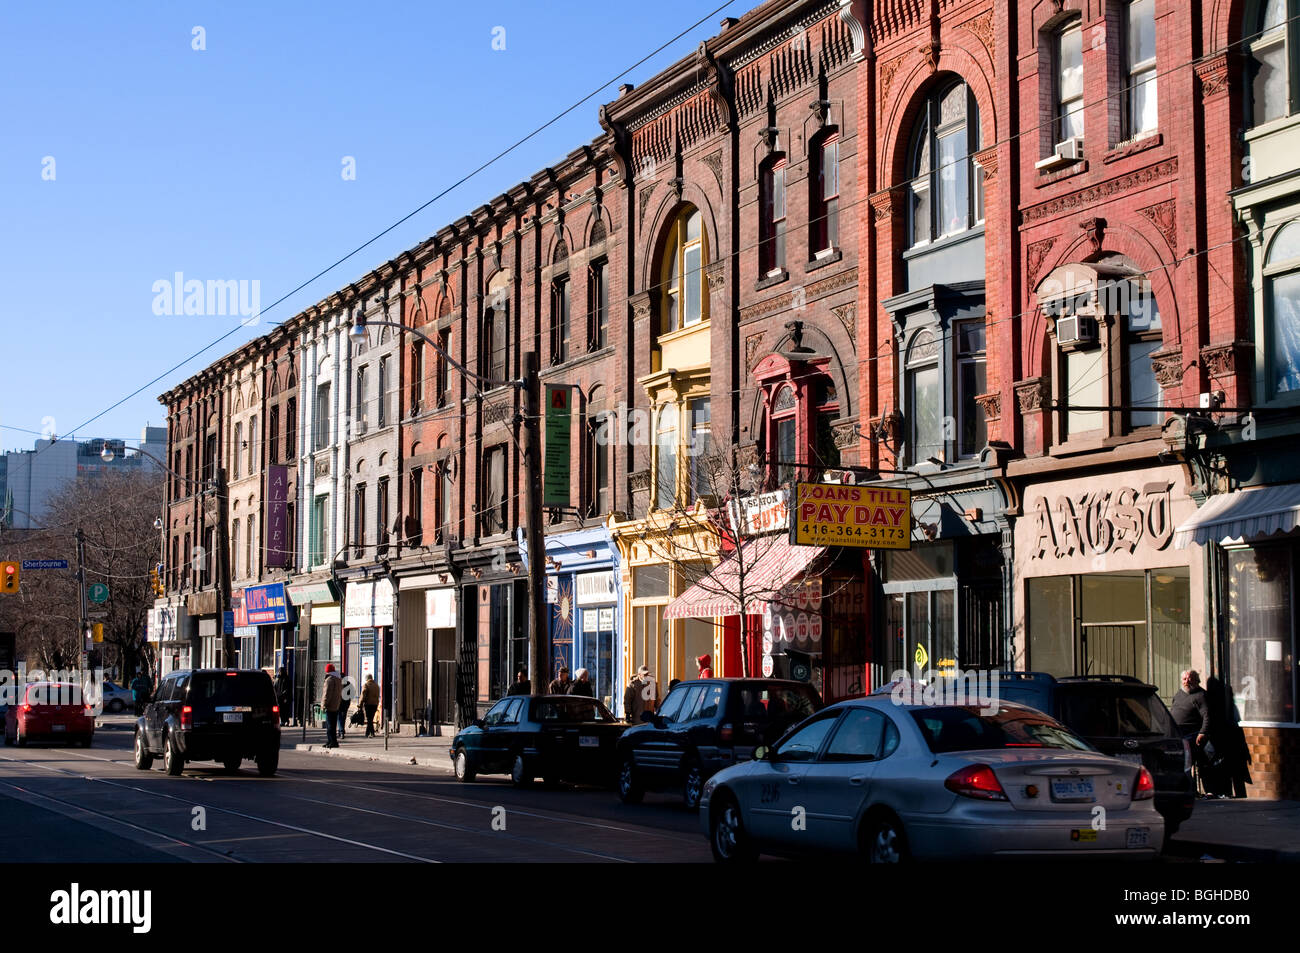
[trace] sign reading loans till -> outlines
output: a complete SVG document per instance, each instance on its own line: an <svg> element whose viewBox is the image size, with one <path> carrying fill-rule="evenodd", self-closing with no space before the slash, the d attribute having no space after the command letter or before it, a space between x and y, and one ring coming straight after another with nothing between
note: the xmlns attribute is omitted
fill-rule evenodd
<svg viewBox="0 0 1300 953"><path fill-rule="evenodd" d="M834 484L796 483L796 504L792 529L792 543L806 545L826 545L882 549L911 549L911 490Z"/></svg>
<svg viewBox="0 0 1300 953"><path fill-rule="evenodd" d="M545 450L543 492L543 506L567 507L570 503L571 427L571 405L572 391L568 385L549 385L545 385Z"/></svg>

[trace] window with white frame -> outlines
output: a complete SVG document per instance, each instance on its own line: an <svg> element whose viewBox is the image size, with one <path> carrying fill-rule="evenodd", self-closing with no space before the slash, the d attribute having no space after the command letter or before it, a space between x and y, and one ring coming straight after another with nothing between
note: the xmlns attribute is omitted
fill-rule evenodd
<svg viewBox="0 0 1300 953"><path fill-rule="evenodd" d="M838 245L838 230L840 195L839 166L840 136L834 131L830 131L817 140L812 149L814 175L810 177L811 189L810 251L813 256L833 250Z"/></svg>
<svg viewBox="0 0 1300 953"><path fill-rule="evenodd" d="M1155 0L1132 0L1125 8L1125 62L1126 68L1125 87L1125 137L1130 139L1153 133L1157 127L1157 83L1155 32Z"/></svg>
<svg viewBox="0 0 1300 953"><path fill-rule="evenodd" d="M770 158L764 166L761 178L761 215L760 278L778 274L786 267L786 175L788 166L785 157L779 155Z"/></svg>
<svg viewBox="0 0 1300 953"><path fill-rule="evenodd" d="M1292 223L1284 226L1275 234L1269 246L1264 268L1265 288L1265 332L1267 397L1271 399L1300 392L1300 223Z"/></svg>
<svg viewBox="0 0 1300 953"><path fill-rule="evenodd" d="M677 502L677 457L679 434L678 424L679 414L676 404L670 403L663 406L658 414L656 430L656 491L655 495L656 505L659 509L673 509Z"/></svg>
<svg viewBox="0 0 1300 953"><path fill-rule="evenodd" d="M1053 96L1056 127L1055 142L1062 142L1074 137L1082 137L1084 133L1084 100L1081 21L1077 18L1058 30L1054 37L1054 81Z"/></svg>
<svg viewBox="0 0 1300 953"><path fill-rule="evenodd" d="M1297 84L1298 57L1296 51L1296 17L1300 15L1300 4L1295 0L1262 0L1256 4L1252 15L1247 16L1245 32L1249 61L1247 73L1249 101L1247 112L1251 125L1257 125L1289 115L1293 110L1293 91Z"/></svg>
<svg viewBox="0 0 1300 953"><path fill-rule="evenodd" d="M908 459L912 465L932 459L945 460L945 446L943 422L943 395L939 361L941 349L935 330L931 328L923 328L914 335L908 347L905 364L906 396L908 403L908 420L907 441L910 448Z"/></svg>
<svg viewBox="0 0 1300 953"><path fill-rule="evenodd" d="M983 219L983 174L972 156L980 147L979 114L973 95L965 83L957 82L938 87L927 99L914 131L911 149L909 220L910 242L913 246L965 231Z"/></svg>
<svg viewBox="0 0 1300 953"><path fill-rule="evenodd" d="M957 373L957 398L956 402L957 420L958 456L964 458L979 455L987 443L987 427L985 415L974 398L986 392L987 381L986 366L986 332L984 319L956 322L953 332L956 349Z"/></svg>

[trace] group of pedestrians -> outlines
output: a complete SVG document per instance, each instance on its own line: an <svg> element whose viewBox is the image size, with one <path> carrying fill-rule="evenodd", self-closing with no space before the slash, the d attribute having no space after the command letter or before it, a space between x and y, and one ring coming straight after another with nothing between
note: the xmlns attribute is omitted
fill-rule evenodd
<svg viewBox="0 0 1300 953"><path fill-rule="evenodd" d="M339 741L345 738L347 714L351 704L353 689L350 681L346 683L333 664L328 663L326 669L321 705L325 712L327 734L326 749L339 747ZM365 738L376 736L374 721L380 699L380 689L372 674L368 674L360 693L360 706L364 714L363 719L366 726Z"/></svg>
<svg viewBox="0 0 1300 953"><path fill-rule="evenodd" d="M1249 754L1242 729L1235 718L1229 716L1235 709L1221 681L1212 677L1203 689L1198 671L1188 670L1181 673L1182 688L1174 695L1170 711L1178 730L1188 744L1206 797L1246 797L1246 785L1250 783Z"/></svg>

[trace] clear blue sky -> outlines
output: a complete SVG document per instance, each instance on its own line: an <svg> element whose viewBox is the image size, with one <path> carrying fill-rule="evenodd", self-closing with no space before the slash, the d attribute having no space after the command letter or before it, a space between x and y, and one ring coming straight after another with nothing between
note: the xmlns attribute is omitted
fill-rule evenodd
<svg viewBox="0 0 1300 953"><path fill-rule="evenodd" d="M143 424L165 422L157 395L249 339L420 240L598 135L597 105L617 97L616 84L294 297L263 315L260 327L240 328L238 317L154 315L154 283L181 271L187 279L259 280L262 308L718 7L724 0L659 0L655 3L489 2L64 2L3 4L0 13L0 263L0 449L28 448L48 423L62 436L231 328L235 334L75 435L137 438ZM639 84L719 31L722 16L740 16L758 0L738 0L620 81ZM342 178L344 156L355 157L355 181ZM195 26L203 27L205 50L193 50ZM496 27L504 27L504 51L492 49Z"/></svg>

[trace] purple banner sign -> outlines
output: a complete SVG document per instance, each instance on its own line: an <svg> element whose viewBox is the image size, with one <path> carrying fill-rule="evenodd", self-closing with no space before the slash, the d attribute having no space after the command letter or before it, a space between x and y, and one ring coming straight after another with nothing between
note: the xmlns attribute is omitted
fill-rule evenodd
<svg viewBox="0 0 1300 953"><path fill-rule="evenodd" d="M267 567L282 568L288 565L289 557L287 533L291 531L287 524L287 511L289 467L281 465L273 465L268 468L268 478L266 496L266 563Z"/></svg>

